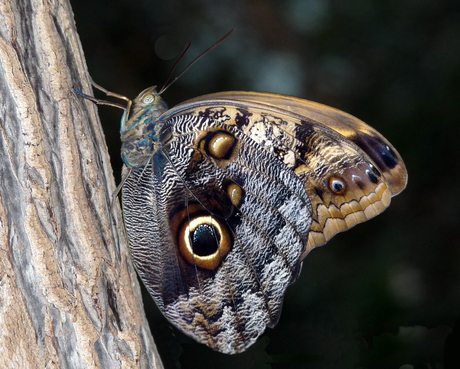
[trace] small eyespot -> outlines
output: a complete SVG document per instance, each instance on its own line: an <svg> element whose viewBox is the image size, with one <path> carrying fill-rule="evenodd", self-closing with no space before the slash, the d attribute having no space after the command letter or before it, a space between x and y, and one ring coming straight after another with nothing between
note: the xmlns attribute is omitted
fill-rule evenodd
<svg viewBox="0 0 460 369"><path fill-rule="evenodd" d="M243 189L238 185L234 183L232 183L228 185L227 189L227 193L231 202L232 202L234 206L239 206L241 203L243 199L244 193Z"/></svg>
<svg viewBox="0 0 460 369"><path fill-rule="evenodd" d="M380 156L383 161L387 167L388 166L391 169L395 167L398 163L398 159L396 154L390 146L386 145L379 150L379 152Z"/></svg>
<svg viewBox="0 0 460 369"><path fill-rule="evenodd" d="M342 194L345 192L346 188L345 182L343 180L333 177L332 176L329 180L329 188L336 194Z"/></svg>
<svg viewBox="0 0 460 369"><path fill-rule="evenodd" d="M145 95L142 99L142 103L145 104L150 104L155 101L155 96L151 94L149 94Z"/></svg>
<svg viewBox="0 0 460 369"><path fill-rule="evenodd" d="M372 183L377 184L379 181L378 177L374 174L374 172L368 169L365 172L368 177L368 178Z"/></svg>

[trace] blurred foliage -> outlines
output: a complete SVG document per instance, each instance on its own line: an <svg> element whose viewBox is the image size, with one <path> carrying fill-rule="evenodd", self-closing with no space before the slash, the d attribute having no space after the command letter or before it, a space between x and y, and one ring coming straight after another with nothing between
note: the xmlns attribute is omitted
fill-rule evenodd
<svg viewBox="0 0 460 369"><path fill-rule="evenodd" d="M397 0L276 0L209 0L167 1L71 0L90 73L95 81L109 89L132 98L147 86L164 83L175 60L190 40L194 44L180 65L185 65L232 28L238 29L233 35L199 62L164 94L171 105L202 94L224 90L259 90L290 94L334 106L361 118L382 132L403 156L409 172L409 185L384 214L335 238L325 247L313 251L305 260L301 277L288 291L280 322L245 353L234 356L218 354L184 336L168 324L146 294L144 299L154 335L166 368L218 367L223 368L460 368L460 231L459 192L451 187L460 184L459 164L456 160L460 127L460 1ZM117 181L120 177L119 110L99 107Z"/></svg>

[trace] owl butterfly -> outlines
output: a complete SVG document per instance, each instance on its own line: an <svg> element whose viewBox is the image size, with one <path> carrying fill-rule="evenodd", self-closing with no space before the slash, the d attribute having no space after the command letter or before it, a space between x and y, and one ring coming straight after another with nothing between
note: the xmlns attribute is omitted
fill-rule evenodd
<svg viewBox="0 0 460 369"><path fill-rule="evenodd" d="M187 334L217 351L229 354L244 352L269 327L273 327L278 321L286 288L298 278L303 260L314 247L322 245L335 235L382 212L390 203L390 198L404 189L407 179L406 169L400 156L387 140L375 130L351 115L324 105L292 97L267 93L245 92L222 92L199 97L169 109L154 88L146 88L132 103L128 98L121 125L122 155L124 162L122 192L123 213L133 259L138 272L157 305L170 322Z"/></svg>

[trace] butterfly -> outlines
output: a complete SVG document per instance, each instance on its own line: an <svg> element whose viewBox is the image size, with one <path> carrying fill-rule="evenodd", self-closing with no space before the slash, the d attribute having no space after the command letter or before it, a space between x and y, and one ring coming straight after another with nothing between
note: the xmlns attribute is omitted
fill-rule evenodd
<svg viewBox="0 0 460 369"><path fill-rule="evenodd" d="M122 197L123 214L133 260L140 277L159 308L169 321L189 336L217 351L229 354L244 352L269 327L274 327L279 319L286 288L296 280L301 270L302 261L313 248L324 244L336 234L377 215L389 206L391 197L401 192L407 184L407 172L400 154L381 134L357 118L334 108L294 97L268 93L234 91L206 95L187 101L169 109L154 86L143 91L132 101L122 96L128 103L122 118L121 129L123 168Z"/></svg>

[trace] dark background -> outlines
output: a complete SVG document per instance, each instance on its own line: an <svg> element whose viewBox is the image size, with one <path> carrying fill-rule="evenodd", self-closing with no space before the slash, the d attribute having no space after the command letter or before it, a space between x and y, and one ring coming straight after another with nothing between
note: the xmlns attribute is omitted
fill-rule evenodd
<svg viewBox="0 0 460 369"><path fill-rule="evenodd" d="M395 0L391 1L255 0L226 1L214 0L181 1L175 0L156 1L74 0L72 5L90 72L95 81L110 90L133 98L143 89L154 84L163 85L175 59L190 40L193 44L175 75L191 60L235 26L237 31L215 50L208 54L163 95L171 106L201 94L227 90L247 90L283 93L321 102L344 110L366 121L387 137L404 158L409 174L408 188L395 198L387 212L334 238L327 246L314 250L305 261L300 279L288 289L280 322L245 353L234 356L218 354L184 336L166 322L147 295L144 299L152 330L166 368L269 368L460 368L456 355L460 350L460 212L458 147L460 118L460 1ZM100 113L113 162L114 173L119 183L121 168L119 134L120 110L100 106Z"/></svg>

